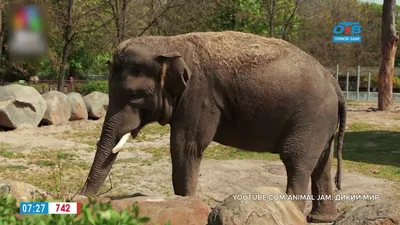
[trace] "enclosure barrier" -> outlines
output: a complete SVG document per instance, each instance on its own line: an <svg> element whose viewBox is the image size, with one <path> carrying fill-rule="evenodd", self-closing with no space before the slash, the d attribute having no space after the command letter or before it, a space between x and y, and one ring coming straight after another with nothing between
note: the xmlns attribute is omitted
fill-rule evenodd
<svg viewBox="0 0 400 225"><path fill-rule="evenodd" d="M338 82L347 100L362 101L377 101L378 95L378 90L377 79L379 68L377 67L364 67L358 66L354 69L355 68L345 68L345 72L341 72L338 64L335 69L327 67L327 69L331 71L335 78ZM400 68L396 67L395 69L393 91L393 98L395 102L400 101ZM371 82L374 78L374 83ZM371 77L373 73L375 76Z"/></svg>

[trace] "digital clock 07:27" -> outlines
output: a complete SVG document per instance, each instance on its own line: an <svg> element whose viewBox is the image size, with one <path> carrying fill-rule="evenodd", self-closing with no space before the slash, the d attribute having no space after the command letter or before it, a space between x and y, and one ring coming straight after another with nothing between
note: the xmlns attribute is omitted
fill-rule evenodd
<svg viewBox="0 0 400 225"><path fill-rule="evenodd" d="M20 202L20 214L48 214L48 203L46 202Z"/></svg>

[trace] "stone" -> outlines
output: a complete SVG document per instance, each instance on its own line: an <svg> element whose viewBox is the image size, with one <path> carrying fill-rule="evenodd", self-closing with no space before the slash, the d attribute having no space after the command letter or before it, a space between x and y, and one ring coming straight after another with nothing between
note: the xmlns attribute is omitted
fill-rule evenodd
<svg viewBox="0 0 400 225"><path fill-rule="evenodd" d="M342 215L333 225L355 225L359 224L366 225L400 225L400 201L389 201L387 202L382 202L362 205L354 208L348 212Z"/></svg>
<svg viewBox="0 0 400 225"><path fill-rule="evenodd" d="M44 93L42 96L45 100L47 104L47 109L43 117L42 122L43 124L52 125L62 124L63 123L68 122L71 116L71 105L67 97L64 93L57 91L51 91Z"/></svg>
<svg viewBox="0 0 400 225"><path fill-rule="evenodd" d="M11 129L20 128L26 126L34 127L38 126L44 115L47 108L47 105L45 101L38 91L33 87L16 84L11 84L13 85L0 86L0 126L2 126Z"/></svg>
<svg viewBox="0 0 400 225"><path fill-rule="evenodd" d="M233 194L215 207L210 214L208 218L208 225L267 225L303 225L307 224L305 216L293 202L289 200L254 200L251 198L237 198L237 195L243 196L244 192L239 194ZM279 189L274 187L260 187L254 189L250 196L256 196L257 194L264 195L287 195Z"/></svg>
<svg viewBox="0 0 400 225"><path fill-rule="evenodd" d="M107 94L101 92L95 91L94 91L89 94L83 97L83 99L87 108L89 118L94 119L99 119L105 117L109 102L109 99Z"/></svg>
<svg viewBox="0 0 400 225"><path fill-rule="evenodd" d="M71 114L70 121L77 120L87 120L88 118L88 113L87 108L81 94L80 94L76 92L71 92L66 95L71 105Z"/></svg>
<svg viewBox="0 0 400 225"><path fill-rule="evenodd" d="M39 199L43 201L46 200L51 199L51 197L50 193L45 191L30 184L22 182L16 181L4 180L0 180L0 193L2 193L11 194L16 200L18 205L20 201L35 201L35 198L41 198Z"/></svg>
<svg viewBox="0 0 400 225"><path fill-rule="evenodd" d="M151 219L146 225L164 224L169 221L170 221L172 225L206 225L208 216L211 210L199 197L191 197L173 196L166 198L158 198L141 196L139 197L129 197L120 199L103 197L95 198L96 202L100 202L105 203L110 202L113 209L120 212L129 207L137 204L139 208L139 217L147 217ZM86 198L77 197L75 199L83 204L89 201Z"/></svg>

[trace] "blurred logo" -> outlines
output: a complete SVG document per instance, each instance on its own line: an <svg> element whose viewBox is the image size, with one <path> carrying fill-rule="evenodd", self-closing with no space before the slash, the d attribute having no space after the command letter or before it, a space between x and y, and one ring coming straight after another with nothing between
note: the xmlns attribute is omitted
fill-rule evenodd
<svg viewBox="0 0 400 225"><path fill-rule="evenodd" d="M362 27L359 22L339 22L333 29L333 34L334 34L333 38L333 42L336 43L345 43L358 42L362 42L362 39L361 35Z"/></svg>
<svg viewBox="0 0 400 225"><path fill-rule="evenodd" d="M22 59L23 60L30 59L44 55L46 51L46 41L44 33L44 27L42 15L42 10L39 6L35 5L20 5L18 6L12 6L9 11L10 15L10 19L9 24L11 33L8 44L9 51L11 58L18 60Z"/></svg>

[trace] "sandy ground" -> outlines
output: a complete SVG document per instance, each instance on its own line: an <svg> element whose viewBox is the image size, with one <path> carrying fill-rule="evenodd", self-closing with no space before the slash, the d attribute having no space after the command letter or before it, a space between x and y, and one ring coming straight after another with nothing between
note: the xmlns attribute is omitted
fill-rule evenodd
<svg viewBox="0 0 400 225"><path fill-rule="evenodd" d="M273 186L285 190L286 180L286 174L283 164L279 161L251 160L203 160L198 183L198 195L206 201L212 207L230 195L236 193L248 194L250 189L259 186ZM121 151L111 173L113 188L107 195L127 194L140 193L152 196L160 196L171 195L173 192L171 180L171 167L170 160L167 156L159 160L154 160L146 164L141 161L151 159L152 155L139 149L143 147L169 147L169 135L164 135L154 140L137 142L131 140L127 147L137 147L138 151ZM75 121L63 125L47 126L36 128L27 128L4 132L0 132L0 146L5 144L18 147L18 151L27 152L42 148L58 150L71 150L90 166L94 156L94 143L83 143L61 135L69 131L91 131L102 126L103 121ZM383 201L394 198L396 193L395 184L391 181L366 176L345 171L343 175L342 190L335 192L339 194L376 194L380 197L375 201ZM374 112L369 104L358 104L349 106L348 117L348 124L359 122L389 126L400 126L400 107L397 105L392 112ZM341 201L337 204L342 210L366 202L360 201ZM24 164L24 159L8 159L0 157L0 165ZM310 209L311 203L310 201L307 208ZM86 179L86 173L81 179ZM91 147L93 151L86 151ZM42 169L36 165L35 169Z"/></svg>

